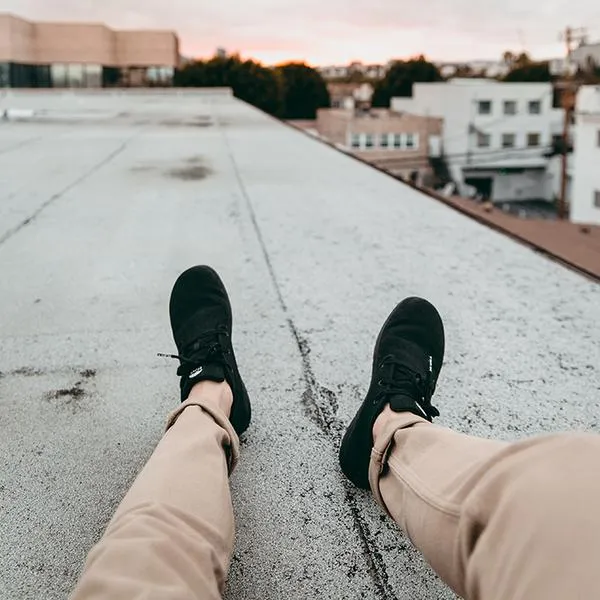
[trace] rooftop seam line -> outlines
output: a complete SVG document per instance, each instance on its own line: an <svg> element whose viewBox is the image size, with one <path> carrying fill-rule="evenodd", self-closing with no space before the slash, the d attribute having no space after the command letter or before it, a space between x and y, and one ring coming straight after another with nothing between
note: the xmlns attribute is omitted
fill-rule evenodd
<svg viewBox="0 0 600 600"><path fill-rule="evenodd" d="M0 155L7 154L22 147L34 142L38 141L44 137L42 136L38 136L33 138L28 139L21 142L0 150Z"/></svg>
<svg viewBox="0 0 600 600"><path fill-rule="evenodd" d="M0 237L0 245L2 245L25 227L31 223L49 206L57 200L61 198L66 194L109 163L126 148L130 141L140 134L136 134L123 142L119 147L104 158L76 180L72 182L61 191L53 195L45 201L28 217L16 226L9 230Z"/></svg>
<svg viewBox="0 0 600 600"><path fill-rule="evenodd" d="M306 386L302 397L304 403L311 406L315 413L315 422L336 447L341 437L342 424L336 419L332 406L322 406L318 401L318 397L334 394L317 383L309 358L310 349L306 341L300 335L291 317L278 282L252 202L242 179L226 133L221 127L218 116L216 122L223 136L226 149L232 163L236 179L250 215L251 222L261 249L276 295L286 318L286 322L298 349L302 363L302 373ZM347 503L349 507L367 563L369 573L378 592L378 597L384 600L394 600L396 596L390 586L385 564L379 551L372 542L367 525L360 512L356 499L356 492L346 480L343 484Z"/></svg>

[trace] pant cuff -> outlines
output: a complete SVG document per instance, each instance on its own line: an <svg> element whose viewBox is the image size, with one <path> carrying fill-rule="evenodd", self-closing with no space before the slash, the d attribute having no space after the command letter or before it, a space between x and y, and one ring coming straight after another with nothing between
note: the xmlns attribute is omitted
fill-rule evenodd
<svg viewBox="0 0 600 600"><path fill-rule="evenodd" d="M224 444L224 449L227 458L228 470L230 476L239 460L239 451L240 445L238 436L226 415L212 405L205 403L201 398L193 400L189 399L185 401L169 415L166 426L165 431L171 428L186 408L190 406L198 406L214 420L216 424L226 432L229 441Z"/></svg>
<svg viewBox="0 0 600 600"><path fill-rule="evenodd" d="M390 514L381 495L379 487L379 480L384 475L387 470L387 461L394 444L394 436L396 432L401 429L405 429L419 423L429 423L428 421L416 415L406 412L395 414L386 424L374 441L374 445L371 452L371 457L369 467L369 483L373 494L378 503Z"/></svg>

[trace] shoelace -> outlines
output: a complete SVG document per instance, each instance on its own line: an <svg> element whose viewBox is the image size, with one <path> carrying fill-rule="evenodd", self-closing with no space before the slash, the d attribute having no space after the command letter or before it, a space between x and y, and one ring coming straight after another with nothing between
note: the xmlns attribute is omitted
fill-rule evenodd
<svg viewBox="0 0 600 600"><path fill-rule="evenodd" d="M420 373L416 373L406 366L406 364L398 360L392 355L388 355L380 362L380 369L386 366L390 367L388 371L379 381L379 385L382 389L381 393L388 397L396 395L409 396L415 398L418 408L422 410L429 419L439 416L439 410L431 404L431 400L434 389L434 383L431 369L424 378ZM417 397L420 401L416 401Z"/></svg>
<svg viewBox="0 0 600 600"><path fill-rule="evenodd" d="M181 364L178 368L177 373L178 376L188 376L192 371L198 367L208 363L213 363L226 364L225 355L229 352L224 350L219 336L227 335L227 331L224 326L220 326L215 329L207 331L200 335L190 347L192 354L190 357L182 355L167 354L159 353L158 356L161 357L179 360ZM199 352L201 347L205 347L203 351Z"/></svg>

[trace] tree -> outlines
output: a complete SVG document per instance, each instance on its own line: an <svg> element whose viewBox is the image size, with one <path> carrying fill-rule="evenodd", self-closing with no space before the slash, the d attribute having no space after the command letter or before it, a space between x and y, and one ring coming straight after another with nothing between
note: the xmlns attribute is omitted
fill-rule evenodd
<svg viewBox="0 0 600 600"><path fill-rule="evenodd" d="M519 67L523 67L532 64L532 60L526 52L521 52L520 54L516 54L511 51L505 51L502 56L502 60L507 67L512 70Z"/></svg>
<svg viewBox="0 0 600 600"><path fill-rule="evenodd" d="M423 56L407 61L398 61L394 62L385 77L376 83L372 102L375 107L389 107L391 98L394 97L408 97L412 96L412 92L413 84L419 82L433 82L442 81L442 77L437 67Z"/></svg>
<svg viewBox="0 0 600 600"><path fill-rule="evenodd" d="M526 52L521 52L516 58L514 64L515 67L524 67L533 63L533 62L529 56Z"/></svg>
<svg viewBox="0 0 600 600"><path fill-rule="evenodd" d="M516 60L516 57L514 53L510 51L504 51L502 59L505 65L511 69L513 68Z"/></svg>
<svg viewBox="0 0 600 600"><path fill-rule="evenodd" d="M282 112L281 93L276 73L271 69L264 67L260 63L250 60L243 61L239 56L216 56L209 60L192 62L177 71L174 80L175 86L188 87L231 87L235 96L275 116L279 116Z"/></svg>
<svg viewBox="0 0 600 600"><path fill-rule="evenodd" d="M503 81L508 82L549 82L553 80L550 70L548 61L542 62L530 62L520 66L516 65L511 70L504 78Z"/></svg>
<svg viewBox="0 0 600 600"><path fill-rule="evenodd" d="M470 78L475 76L475 72L471 66L467 64L461 64L456 67L456 71L452 77L465 78Z"/></svg>
<svg viewBox="0 0 600 600"><path fill-rule="evenodd" d="M330 97L324 80L319 72L303 63L288 63L277 67L276 71L280 82L283 108L282 117L286 119L315 119L318 108L328 107L330 103Z"/></svg>

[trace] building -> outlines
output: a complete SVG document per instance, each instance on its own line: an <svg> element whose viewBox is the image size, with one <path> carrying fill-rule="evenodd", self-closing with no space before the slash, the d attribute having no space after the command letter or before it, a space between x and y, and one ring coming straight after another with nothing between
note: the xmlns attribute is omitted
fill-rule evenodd
<svg viewBox="0 0 600 600"><path fill-rule="evenodd" d="M62 88L93 88L117 86L135 86L170 85L179 60L179 42L176 34L169 31L115 31L101 24L31 22L8 14L0 14L0 87L45 88L53 87Z"/></svg>
<svg viewBox="0 0 600 600"><path fill-rule="evenodd" d="M370 108L371 102L374 91L373 86L369 83L340 83L328 82L327 87L331 101L331 108L344 108L348 109L361 108Z"/></svg>
<svg viewBox="0 0 600 600"><path fill-rule="evenodd" d="M570 60L574 62L581 68L585 70L594 68L600 66L600 43L593 44L582 44L571 52Z"/></svg>
<svg viewBox="0 0 600 600"><path fill-rule="evenodd" d="M383 78L388 71L390 63L388 65L374 64L364 64L360 62L354 62L347 65L335 65L318 67L317 69L325 80L329 81L339 79L343 79L354 76L359 75L367 79L375 80Z"/></svg>
<svg viewBox="0 0 600 600"><path fill-rule="evenodd" d="M327 66L322 66L317 68L318 71L325 80L342 79L348 77L349 71L348 66L336 65L331 65Z"/></svg>
<svg viewBox="0 0 600 600"><path fill-rule="evenodd" d="M441 117L444 121L442 147L449 178L456 184L461 195L477 195L497 201L530 200L553 200L558 194L560 184L559 179L558 158L549 158L553 145L562 132L563 111L553 107L553 89L550 83L505 83L483 79L455 79L448 82L414 84L412 98L392 98L392 109L424 116Z"/></svg>
<svg viewBox="0 0 600 600"><path fill-rule="evenodd" d="M600 224L600 86L583 86L578 93L576 107L576 131L575 135L577 142L574 155L574 180L570 214L573 221L579 223L585 223Z"/></svg>
<svg viewBox="0 0 600 600"><path fill-rule="evenodd" d="M405 179L424 185L431 185L433 177L429 156L439 154L442 119L395 112L384 109L372 109L367 111L336 109L319 109L317 116L316 127L318 134L338 147Z"/></svg>
<svg viewBox="0 0 600 600"><path fill-rule="evenodd" d="M475 61L446 63L448 62L438 62L436 65L440 71L441 75L446 78L454 77L467 72L474 75L492 78L499 78L504 76L509 72L510 68L504 61L491 61L477 60Z"/></svg>

